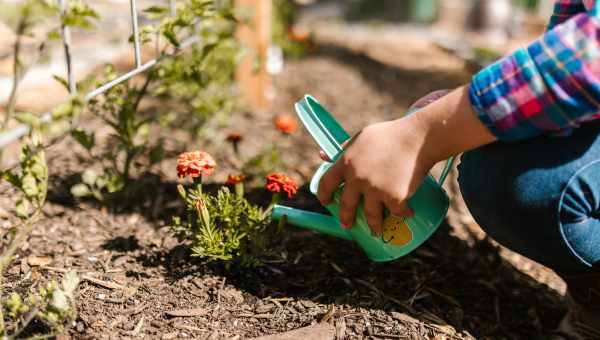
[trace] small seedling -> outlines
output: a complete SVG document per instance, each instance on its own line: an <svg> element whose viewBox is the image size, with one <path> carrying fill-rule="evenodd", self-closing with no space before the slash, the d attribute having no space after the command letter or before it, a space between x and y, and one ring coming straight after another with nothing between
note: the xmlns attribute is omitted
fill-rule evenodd
<svg viewBox="0 0 600 340"><path fill-rule="evenodd" d="M79 278L75 272L67 272L61 281L60 285L55 281L50 281L44 284L40 285L38 289L27 294L26 296L13 292L8 297L0 302L0 307L8 318L9 323L0 322L0 336L4 339L14 339L21 338L21 334L25 331L32 321L37 320L41 321L50 328L50 334L43 334L44 338L48 338L60 334L64 334L66 330L70 327L76 318L77 314L75 299L75 293L79 283Z"/></svg>

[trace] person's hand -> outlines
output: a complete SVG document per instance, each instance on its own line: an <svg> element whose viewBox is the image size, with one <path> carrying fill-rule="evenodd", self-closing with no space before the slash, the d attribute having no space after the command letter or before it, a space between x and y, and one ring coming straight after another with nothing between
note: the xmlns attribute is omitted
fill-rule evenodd
<svg viewBox="0 0 600 340"><path fill-rule="evenodd" d="M418 100L410 106L409 110L420 109L434 102L450 93L453 90L438 90L433 92L432 92ZM319 151L320 158L325 161L332 161L328 157L323 151ZM348 141L342 144L342 147L346 148L345 147L348 143Z"/></svg>
<svg viewBox="0 0 600 340"><path fill-rule="evenodd" d="M347 229L354 223L356 209L363 197L364 210L368 223L373 232L378 235L382 234L383 210L384 206L393 214L399 216L409 216L413 214L406 201L416 190L423 180L429 170L437 161L436 157L423 148L426 134L418 119L412 115L397 120L374 124L366 127L345 145L345 152L321 179L318 191L318 197L321 203L325 205L330 203L332 195L343 182L344 185L340 200L339 215L341 223ZM417 101L412 108L422 108L449 93L449 91L437 91ZM322 152L321 157L327 160Z"/></svg>

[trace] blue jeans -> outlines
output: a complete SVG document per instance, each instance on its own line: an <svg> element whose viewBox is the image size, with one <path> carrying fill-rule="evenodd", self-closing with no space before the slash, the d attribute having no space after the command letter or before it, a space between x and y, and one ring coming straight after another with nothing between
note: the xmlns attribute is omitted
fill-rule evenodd
<svg viewBox="0 0 600 340"><path fill-rule="evenodd" d="M462 194L471 213L479 225L494 239L508 248L547 266L560 273L577 274L597 272L600 264L600 123L587 123L574 131L573 135L563 138L541 137L525 141L508 143L498 142L464 153L459 169L459 181Z"/></svg>

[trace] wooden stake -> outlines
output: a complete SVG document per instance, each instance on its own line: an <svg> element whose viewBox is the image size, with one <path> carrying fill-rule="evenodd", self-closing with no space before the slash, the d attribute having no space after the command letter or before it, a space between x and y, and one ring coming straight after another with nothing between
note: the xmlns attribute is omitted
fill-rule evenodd
<svg viewBox="0 0 600 340"><path fill-rule="evenodd" d="M253 109L258 110L268 110L270 106L269 92L272 92L272 83L270 75L265 71L265 65L267 54L267 50L271 44L272 24L272 0L235 0L236 9L245 14L248 13L250 16L249 20L240 24L238 29L237 36L241 44L250 51L239 64L236 74L236 79L244 101Z"/></svg>

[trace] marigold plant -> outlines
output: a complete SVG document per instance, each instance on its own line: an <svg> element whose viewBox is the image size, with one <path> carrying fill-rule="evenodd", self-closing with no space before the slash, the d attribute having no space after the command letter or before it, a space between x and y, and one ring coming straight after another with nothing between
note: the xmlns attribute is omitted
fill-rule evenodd
<svg viewBox="0 0 600 340"><path fill-rule="evenodd" d="M185 215L173 217L171 229L179 239L188 243L193 255L209 262L221 262L229 266L235 264L243 267L254 266L261 264L260 258L267 252L270 237L276 229L272 229L268 212L253 204L244 198L243 192L244 174L229 175L226 185L234 185L236 190L235 195L226 187L221 188L216 195L203 192L199 176L193 177L210 165L210 173L214 172L214 162L208 154L184 153L178 160L177 171L180 176L188 176L194 178L194 183L186 187L178 184L178 191L186 206Z"/></svg>

